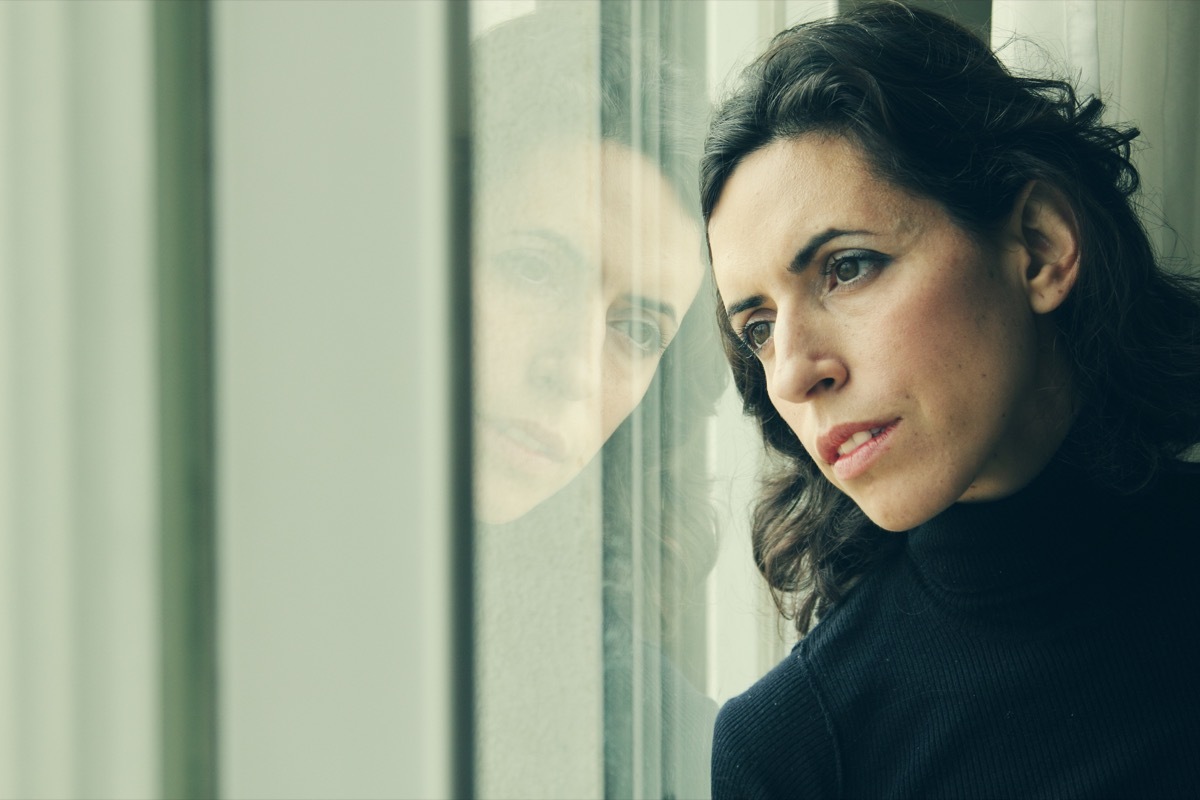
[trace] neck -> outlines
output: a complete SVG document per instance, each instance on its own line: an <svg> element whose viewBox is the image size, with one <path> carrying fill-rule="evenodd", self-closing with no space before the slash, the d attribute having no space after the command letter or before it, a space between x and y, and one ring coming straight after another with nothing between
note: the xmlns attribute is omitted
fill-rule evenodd
<svg viewBox="0 0 1200 800"><path fill-rule="evenodd" d="M1056 458L1027 486L1012 495L990 503L959 503L913 531L907 543L931 581L951 593L981 597L1020 588L1038 592L1040 587L1062 585L1069 575L1089 570L1088 564L1099 555L1110 552L1125 512L1124 500L1100 489L1062 459Z"/></svg>
<svg viewBox="0 0 1200 800"><path fill-rule="evenodd" d="M1024 409L1012 419L1002 448L997 452L994 462L993 478L976 482L960 497L960 502L986 502L1009 496L1030 484L1046 467L1064 443L1077 415L1077 396L1072 375L1052 320L1044 316L1037 319L1039 347L1034 377Z"/></svg>

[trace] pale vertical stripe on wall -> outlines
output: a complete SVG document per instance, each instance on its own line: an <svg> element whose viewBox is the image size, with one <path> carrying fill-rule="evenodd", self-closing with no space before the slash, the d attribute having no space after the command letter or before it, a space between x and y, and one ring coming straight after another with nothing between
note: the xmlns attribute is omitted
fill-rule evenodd
<svg viewBox="0 0 1200 800"><path fill-rule="evenodd" d="M16 611L18 594L14 578L17 553L14 520L12 510L18 493L14 481L18 472L11 456L5 457L12 447L15 406L12 396L13 348L7 344L12 326L11 302L4 299L13 297L14 282L11 276L14 251L11 234L14 199L7 188L13 186L12 169L12 73L9 42L12 38L11 12L0 7L0 152L0 610L0 629L0 781L0 797L8 798L15 795L17 786L18 743L21 739L18 716L15 712L19 692L16 660L18 656L17 635L19 624Z"/></svg>
<svg viewBox="0 0 1200 800"><path fill-rule="evenodd" d="M73 69L72 179L74 326L77 389L72 396L75 425L74 487L78 490L76 600L80 710L75 732L79 753L81 794L128 797L157 795L158 648L157 545L158 513L153 235L153 129L150 4L146 3L71 4Z"/></svg>
<svg viewBox="0 0 1200 800"><path fill-rule="evenodd" d="M149 5L41 2L0 4L0 382L0 580L4 594L0 615L0 797L155 797L158 793L156 584L154 578L156 512L152 254L153 241L150 38Z"/></svg>
<svg viewBox="0 0 1200 800"><path fill-rule="evenodd" d="M357 798L435 797L450 795L450 701L455 665L450 659L452 502L463 503L452 480L453 372L457 321L470 310L451 307L451 231L447 67L451 4L436 2L263 3L216 3L213 9L213 72L219 553L220 792L228 798Z"/></svg>
<svg viewBox="0 0 1200 800"><path fill-rule="evenodd" d="M12 704L5 709L16 739L9 770L12 797L30 793L67 796L74 792L76 763L72 727L76 687L70 666L76 659L71 635L72 575L73 568L70 439L72 424L69 405L71 367L67 237L59 234L70 230L67 165L67 6L55 4L40 8L25 4L5 5L8 101L3 127L7 133L4 238L7 293L4 298L4 345L10 362L3 393L11 407L5 421L3 454L13 479L11 504L4 509L4 534L12 557L4 583L13 596L6 608L14 617L13 658L4 662Z"/></svg>

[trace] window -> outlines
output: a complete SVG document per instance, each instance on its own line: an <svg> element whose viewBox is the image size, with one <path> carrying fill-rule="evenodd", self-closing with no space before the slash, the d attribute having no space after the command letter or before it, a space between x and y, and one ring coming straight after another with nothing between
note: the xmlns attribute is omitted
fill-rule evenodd
<svg viewBox="0 0 1200 800"><path fill-rule="evenodd" d="M709 103L727 76L784 25L836 11L835 0L555 0L43 3L0 3L1 236L0 501L0 797L705 797L709 731L718 706L775 664L791 643L754 571L745 534L761 449L730 386L715 332L703 234L692 193ZM928 0L1005 41L1012 29L1034 36L1144 127L1146 204L1171 220L1180 242L1197 241L1196 154L1190 123L1199 7L1187 3ZM1165 252L1176 239L1151 221Z"/></svg>
<svg viewBox="0 0 1200 800"><path fill-rule="evenodd" d="M470 46L473 71L475 428L477 788L483 797L700 797L707 794L711 730L718 704L711 690L709 590L718 547L714 481L716 409L728 386L714 315L696 193L696 171L708 106L706 73L710 4L653 2L481 4L471 7L487 16ZM730 10L753 18L753 5Z"/></svg>

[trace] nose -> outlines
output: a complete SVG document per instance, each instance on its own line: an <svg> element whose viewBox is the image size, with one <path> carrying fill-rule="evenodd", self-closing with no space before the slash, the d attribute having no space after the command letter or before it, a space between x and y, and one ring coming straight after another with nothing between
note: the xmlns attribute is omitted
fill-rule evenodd
<svg viewBox="0 0 1200 800"><path fill-rule="evenodd" d="M557 313L550 315L554 320L541 332L544 337L528 364L526 379L531 387L561 401L578 401L587 399L598 394L601 381L603 345L606 328L603 311L589 307L597 304L589 303L587 309L574 304L570 313Z"/></svg>
<svg viewBox="0 0 1200 800"><path fill-rule="evenodd" d="M816 326L780 319L776 324L773 336L774 354L767 370L770 392L773 397L792 403L807 402L837 391L849 380L849 371L835 344L834 337L818 330Z"/></svg>

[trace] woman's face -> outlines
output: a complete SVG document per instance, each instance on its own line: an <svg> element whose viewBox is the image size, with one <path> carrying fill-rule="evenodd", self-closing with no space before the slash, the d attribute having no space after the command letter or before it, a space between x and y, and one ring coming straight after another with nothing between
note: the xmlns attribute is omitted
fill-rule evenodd
<svg viewBox="0 0 1200 800"><path fill-rule="evenodd" d="M761 360L771 402L828 480L852 498L878 526L903 531L926 521L956 501L993 499L1016 491L1042 469L1064 437L1070 406L1054 386L1061 385L1061 362L1048 356L1052 326L1030 306L1030 254L1023 242L1020 216L983 244L958 227L937 202L916 197L871 175L859 149L845 138L812 134L773 143L747 157L732 174L710 219L709 234L715 278L734 331L739 332Z"/></svg>
<svg viewBox="0 0 1200 800"><path fill-rule="evenodd" d="M616 143L551 146L508 172L509 177L484 187L477 232L475 278L476 406L476 513L484 521L502 524L526 513L574 478L644 395L663 353L697 291L704 271L698 231L655 165Z"/></svg>

